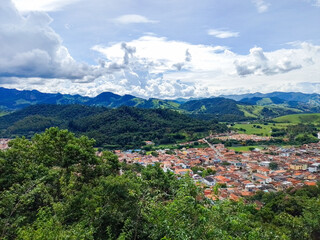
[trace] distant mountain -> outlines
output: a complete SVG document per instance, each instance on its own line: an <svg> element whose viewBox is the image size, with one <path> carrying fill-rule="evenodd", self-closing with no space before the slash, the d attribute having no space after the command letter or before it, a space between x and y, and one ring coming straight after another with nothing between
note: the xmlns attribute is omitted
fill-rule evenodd
<svg viewBox="0 0 320 240"><path fill-rule="evenodd" d="M246 94L238 95L224 95L223 97L239 101L242 103L246 103L263 106L278 105L285 107L292 108L305 112L312 113L320 112L320 94L308 94L297 92L274 92L265 94L259 93Z"/></svg>
<svg viewBox="0 0 320 240"><path fill-rule="evenodd" d="M221 95L220 97L231 99L238 101L242 101L243 99L258 98L275 98L283 100L287 102L293 102L312 103L312 102L316 105L320 105L320 94L309 94L297 92L277 92L267 93L265 94L257 92L257 93L244 94L236 95Z"/></svg>
<svg viewBox="0 0 320 240"><path fill-rule="evenodd" d="M90 100L90 98L77 95L58 94L42 93L38 91L34 90L30 91L27 90L21 91L13 89L0 88L0 108L4 109L13 110L20 109L30 105L39 104L77 104L84 103Z"/></svg>
<svg viewBox="0 0 320 240"><path fill-rule="evenodd" d="M320 94L313 94L276 92L265 94L260 93L237 95L226 95L222 97L198 99L190 99L164 100L152 98L148 99L141 98L130 95L119 95L109 92L102 93L95 97L86 97L78 95L59 94L42 93L36 90L30 91L20 91L13 89L0 88L0 115L4 114L9 111L15 111L31 105L42 104L56 104L60 105L73 104L79 104L89 106L99 106L111 108L117 108L123 106L127 106L148 109L171 109L182 113L189 114L196 118L205 119L216 119L220 121L237 121L276 117L288 114L303 113L315 113L320 112Z"/></svg>
<svg viewBox="0 0 320 240"><path fill-rule="evenodd" d="M0 86L0 110L16 110L21 109L27 106L38 104L79 104L91 106L102 106L107 107L114 108L122 106L132 106L142 108L161 108L178 109L180 104L174 101L169 100L151 99L145 100L147 99L140 98L130 95L126 95L122 96L109 92L104 92L93 98L77 95L42 93L38 91L34 90L30 91L28 90L18 91L20 90L1 88Z"/></svg>
<svg viewBox="0 0 320 240"><path fill-rule="evenodd" d="M275 97L266 98L258 97L253 97L251 98L245 98L240 100L241 103L247 103L253 105L259 105L261 106L275 104L284 104L286 101L282 99Z"/></svg>

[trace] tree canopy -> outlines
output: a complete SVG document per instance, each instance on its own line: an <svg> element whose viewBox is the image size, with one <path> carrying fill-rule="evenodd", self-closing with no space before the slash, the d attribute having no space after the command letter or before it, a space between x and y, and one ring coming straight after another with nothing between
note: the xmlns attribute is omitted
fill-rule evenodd
<svg viewBox="0 0 320 240"><path fill-rule="evenodd" d="M173 239L177 240L200 239L319 239L320 227L320 191L318 186L301 188L273 194L261 193L244 202L221 201L214 204L203 196L202 191L189 177L179 178L170 172L164 172L158 164L143 167L119 162L115 154L104 151L100 158L93 147L94 141L85 136L77 137L72 133L56 128L50 128L41 134L35 135L32 139L18 138L10 142L10 149L0 152L0 239L7 239L111 239ZM265 205L260 210L253 202L259 201Z"/></svg>

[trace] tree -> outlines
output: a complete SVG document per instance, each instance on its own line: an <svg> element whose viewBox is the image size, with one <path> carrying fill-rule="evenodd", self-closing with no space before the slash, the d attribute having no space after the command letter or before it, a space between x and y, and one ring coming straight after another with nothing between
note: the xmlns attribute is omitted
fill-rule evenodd
<svg viewBox="0 0 320 240"><path fill-rule="evenodd" d="M269 164L269 168L272 170L277 170L278 168L278 164L276 162L272 162Z"/></svg>

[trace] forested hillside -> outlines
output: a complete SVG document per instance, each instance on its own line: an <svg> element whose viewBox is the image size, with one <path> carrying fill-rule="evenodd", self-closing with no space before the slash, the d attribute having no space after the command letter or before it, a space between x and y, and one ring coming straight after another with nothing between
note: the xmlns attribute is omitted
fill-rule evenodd
<svg viewBox="0 0 320 240"><path fill-rule="evenodd" d="M56 126L67 129L79 135L83 134L95 139L97 146L104 146L109 148L138 147L144 145L144 141L150 140L160 144L168 144L183 140L196 139L209 134L209 132L220 132L227 131L226 126L213 121L196 120L178 112L165 109L141 109L129 107L122 107L115 109L109 109L101 107L93 107L78 105L34 105L0 118L0 128L2 137L12 137L22 135L32 136L34 133L41 132L50 127Z"/></svg>
<svg viewBox="0 0 320 240"><path fill-rule="evenodd" d="M206 240L248 239L257 240L292 239L300 240L319 239L320 233L320 186L305 187L272 194L261 193L243 202L218 201L214 203L206 199L202 193L203 189L199 188L189 177L178 178L171 172L164 173L159 165L144 167L119 163L116 156L109 152L104 152L101 157L97 157L93 148L94 142L86 137L77 138L69 131L52 128L40 135L36 135L30 140L19 138L10 142L11 148L6 151L0 151L0 238L9 240L16 239L32 240L81 239L137 240L160 239L189 240L193 239Z"/></svg>

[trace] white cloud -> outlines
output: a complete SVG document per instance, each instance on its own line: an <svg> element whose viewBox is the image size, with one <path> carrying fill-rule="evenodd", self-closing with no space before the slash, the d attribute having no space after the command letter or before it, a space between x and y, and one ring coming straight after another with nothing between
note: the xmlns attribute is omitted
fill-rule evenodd
<svg viewBox="0 0 320 240"><path fill-rule="evenodd" d="M265 54L261 48L257 47L250 49L250 53L247 57L242 57L242 60L236 60L234 63L236 67L237 72L239 76L244 76L253 74L258 75L272 75L281 73L285 73L293 70L301 68L302 66L299 61L293 57L294 52L284 54L283 56L279 56L275 57L270 54L273 59L269 59Z"/></svg>
<svg viewBox="0 0 320 240"><path fill-rule="evenodd" d="M206 97L214 95L257 91L292 90L296 89L310 92L319 90L320 74L320 46L302 42L295 42L283 49L267 52L258 47L253 47L247 55L239 55L223 46L211 46L170 40L166 38L147 35L128 42L120 42L107 45L97 45L91 48L102 55L98 64L94 66L77 62L72 58L60 37L50 26L51 18L44 12L32 12L22 17L9 0L5 0L0 6L0 86L22 89L36 89L46 92L56 92L78 94L93 96L105 91L110 91L120 94L130 94L142 97L174 98L181 97Z"/></svg>
<svg viewBox="0 0 320 240"><path fill-rule="evenodd" d="M17 11L11 1L7 0L0 7L0 31L1 35L0 42L0 84L3 86L8 86L27 89L34 88L48 92L57 91L73 93L82 93L88 95L94 95L104 91L112 91L123 94L129 93L144 97L170 97L192 95L197 94L198 89L206 89L197 87L192 83L184 83L177 80L166 80L163 75L167 70L173 71L175 62L153 60L147 57L144 60L136 56L136 46L125 43L121 43L115 44L113 48L116 50L116 55L109 57L100 60L98 65L94 66L80 63L74 60L69 53L67 48L63 46L61 38L50 26L52 20L45 12L30 12L23 16ZM180 62L187 62L191 60L191 54L187 48L183 48ZM138 45L139 51L142 47ZM99 50L99 45L95 49Z"/></svg>
<svg viewBox="0 0 320 240"><path fill-rule="evenodd" d="M252 1L256 7L258 12L261 13L266 12L268 9L270 5L269 3L268 3L264 0L252 0Z"/></svg>
<svg viewBox="0 0 320 240"><path fill-rule="evenodd" d="M226 31L222 30L213 29L209 29L208 32L209 35L219 38L224 38L237 37L239 36L239 32Z"/></svg>
<svg viewBox="0 0 320 240"><path fill-rule="evenodd" d="M26 11L46 11L44 12L56 11L60 10L64 7L73 3L80 1L81 0L12 0L15 5L19 11L25 12Z"/></svg>
<svg viewBox="0 0 320 240"><path fill-rule="evenodd" d="M319 67L320 61L320 47L305 42L288 49L282 49L271 52L264 52L261 48L255 47L251 49L249 55L239 55L221 46L194 45L185 42L175 41L171 41L164 38L149 36L145 36L125 44L136 50L130 58L128 68L131 71L120 78L120 74L114 79L127 79L126 83L129 88L142 90L135 92L152 96L152 91L145 91L145 89L152 89L148 86L157 79L157 84L162 84L164 80L167 85L171 82L174 87L178 78L180 84L184 84L185 89L192 89L192 91L178 92L173 92L161 90L155 91L158 96L172 97L185 96L186 93L193 93L189 96L201 96L205 97L211 94L217 94L225 92L252 91L250 90L261 91L261 89L273 91L279 87L283 89L288 88L294 84L307 81L304 76L314 76L307 79L311 82L320 81L320 71ZM101 53L107 58L110 63L116 63L120 64L124 62L124 53L120 42L108 47L98 46L92 48ZM185 86L188 82L189 88Z"/></svg>
<svg viewBox="0 0 320 240"><path fill-rule="evenodd" d="M15 8L13 4L8 0L4 0L3 4L0 8L0 29L1 33L0 44L0 76L13 77L40 77L44 79L59 78L64 78L79 81L88 81L93 78L98 74L96 67L89 66L75 61L70 55L66 47L62 43L60 36L49 26L52 20L45 12L29 12L26 16L22 16Z"/></svg>
<svg viewBox="0 0 320 240"><path fill-rule="evenodd" d="M127 24L144 23L157 23L157 21L151 20L143 16L134 14L131 14L127 15L123 15L118 17L112 20L116 23L121 24Z"/></svg>

